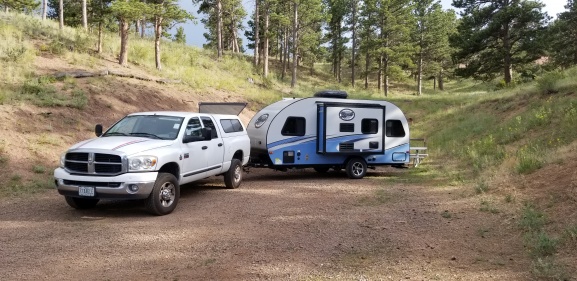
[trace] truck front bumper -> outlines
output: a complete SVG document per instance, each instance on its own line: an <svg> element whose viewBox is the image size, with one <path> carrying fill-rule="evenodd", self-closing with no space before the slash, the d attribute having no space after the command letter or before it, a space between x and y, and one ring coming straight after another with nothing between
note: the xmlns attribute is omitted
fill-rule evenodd
<svg viewBox="0 0 577 281"><path fill-rule="evenodd" d="M57 168L54 172L55 184L59 194L67 196L86 198L103 199L144 199L148 197L152 191L158 174L157 172L127 173L112 177L94 176L86 176L72 175L61 168ZM94 188L94 196L83 196L79 194L80 187L90 187Z"/></svg>

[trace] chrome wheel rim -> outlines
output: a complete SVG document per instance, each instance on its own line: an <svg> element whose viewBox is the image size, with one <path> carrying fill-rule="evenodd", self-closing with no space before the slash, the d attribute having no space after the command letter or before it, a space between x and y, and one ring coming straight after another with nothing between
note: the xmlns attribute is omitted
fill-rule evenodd
<svg viewBox="0 0 577 281"><path fill-rule="evenodd" d="M352 166L352 171L353 175L357 176L361 176L363 174L364 170L364 165L360 162L354 162Z"/></svg>
<svg viewBox="0 0 577 281"><path fill-rule="evenodd" d="M240 166L236 166L235 170L234 171L234 182L236 183L240 182L240 181L242 177L242 171Z"/></svg>
<svg viewBox="0 0 577 281"><path fill-rule="evenodd" d="M176 190L174 184L170 183L171 182L166 182L161 186L159 195L160 204L164 207L168 207L173 204L174 201L176 196L175 194Z"/></svg>

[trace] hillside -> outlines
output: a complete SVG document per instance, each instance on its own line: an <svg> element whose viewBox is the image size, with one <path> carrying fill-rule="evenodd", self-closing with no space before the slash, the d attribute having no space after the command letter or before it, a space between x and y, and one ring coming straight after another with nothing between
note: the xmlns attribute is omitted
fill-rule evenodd
<svg viewBox="0 0 577 281"><path fill-rule="evenodd" d="M128 68L118 66L114 57L119 47L115 34L106 34L103 54L95 54L93 36L74 29L67 29L61 34L55 24L23 16L0 13L0 62L4 71L0 81L0 151L0 199L25 197L32 193L54 193L51 172L58 164L59 155L71 144L93 136L94 125L100 123L107 126L129 112L153 110L179 110L198 111L198 102L241 101L250 103L241 116L245 124L259 108L283 97L296 96L309 96L317 89L338 88L347 90L353 98L383 98L376 90L361 90L339 85L319 66L311 76L308 69L302 69L298 88L292 89L274 75L264 80L250 64L250 58L229 56L218 62L211 52L163 41L163 72L154 69L152 42L145 39L131 38ZM473 199L478 202L478 210L499 224L477 225L480 240L485 234L498 235L501 227L506 230L504 238L523 242L530 265L526 268L538 279L571 280L577 275L577 148L577 68L543 75L536 80L510 89L495 90L494 84L454 80L447 85L447 91L439 92L427 87L423 96L413 96L410 82L395 84L390 99L412 118L412 137L426 137L430 156L419 168L406 170L385 178L383 185L414 183L444 190L458 190L452 197ZM59 77L62 73L80 72L100 73L107 71L173 82L161 83L111 75L86 78ZM456 210L448 210L442 217L449 216Z"/></svg>

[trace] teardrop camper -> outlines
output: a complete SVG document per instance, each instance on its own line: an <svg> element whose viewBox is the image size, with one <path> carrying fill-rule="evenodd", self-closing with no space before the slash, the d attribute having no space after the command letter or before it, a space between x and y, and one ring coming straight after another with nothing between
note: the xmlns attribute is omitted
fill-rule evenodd
<svg viewBox="0 0 577 281"><path fill-rule="evenodd" d="M367 169L380 165L402 166L410 162L409 128L407 119L401 110L391 102L380 100L362 100L346 99L347 93L340 91L322 91L309 98L289 98L274 103L260 110L250 121L247 130L251 143L251 165L258 167L266 167L281 170L292 168L313 168L319 172L325 172L332 168L336 170L345 169L350 178L357 179L365 176Z"/></svg>

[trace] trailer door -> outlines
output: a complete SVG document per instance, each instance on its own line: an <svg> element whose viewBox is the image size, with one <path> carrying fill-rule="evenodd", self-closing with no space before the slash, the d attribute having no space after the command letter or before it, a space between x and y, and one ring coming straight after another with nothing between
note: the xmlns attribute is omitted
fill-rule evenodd
<svg viewBox="0 0 577 281"><path fill-rule="evenodd" d="M330 153L351 154L366 153L375 154L384 152L384 146L385 107L379 104L370 104L336 103L333 104L325 103L323 104L317 104L318 126L317 153Z"/></svg>

